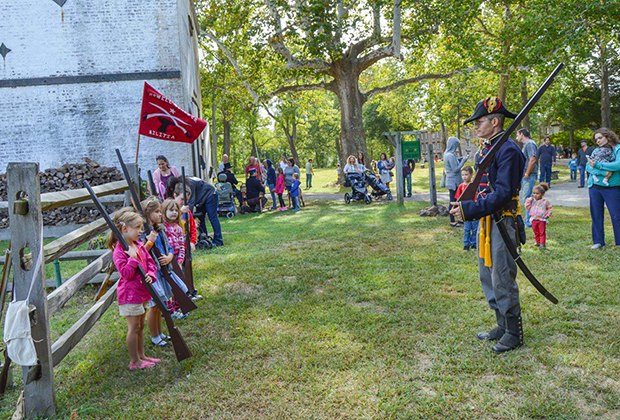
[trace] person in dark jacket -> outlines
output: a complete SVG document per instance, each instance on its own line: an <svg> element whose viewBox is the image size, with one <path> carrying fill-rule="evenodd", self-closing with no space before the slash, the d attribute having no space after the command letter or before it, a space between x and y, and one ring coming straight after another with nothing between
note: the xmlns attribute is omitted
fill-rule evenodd
<svg viewBox="0 0 620 420"><path fill-rule="evenodd" d="M213 246L224 246L221 228L217 212L218 202L218 196L214 186L199 178L186 176L186 184L190 186L191 193L186 204L199 220L199 232L207 234L206 221L206 217L208 217L213 230ZM182 182L182 177L170 179L168 186L169 196L173 199L173 193L177 183Z"/></svg>
<svg viewBox="0 0 620 420"><path fill-rule="evenodd" d="M549 187L551 186L551 182L552 166L556 159L557 152L555 147L551 145L550 137L545 137L543 144L539 148L537 158L538 156L539 167L540 171L539 182L546 182Z"/></svg>
<svg viewBox="0 0 620 420"><path fill-rule="evenodd" d="M267 159L266 158L265 163L267 167L267 176L266 183L269 188L272 200L273 206L272 204L271 210L277 209L276 196L275 188L276 184L276 173L275 169L271 160Z"/></svg>
<svg viewBox="0 0 620 420"><path fill-rule="evenodd" d="M579 172L579 178L580 176L578 188L584 188L586 175L587 173L585 169L587 164L587 161L592 152L592 147L588 147L587 141L581 141L580 148L577 152L577 165Z"/></svg>
<svg viewBox="0 0 620 420"><path fill-rule="evenodd" d="M525 158L519 147L512 139L508 139L499 149L487 170L489 185L488 193L475 199L451 203L455 207L450 211L457 219L469 221L481 219L478 266L482 288L490 308L495 311L497 324L491 331L478 333L478 339L498 341L491 349L496 353L502 353L523 346L523 337L519 291L516 281L517 267L495 223L502 223L511 238L516 238L515 226L519 207L519 192L525 165ZM477 104L474 114L464 124L474 121L476 136L487 140L489 149L500 138L504 131L504 117L515 118L516 115L507 110L499 98L489 97Z"/></svg>
<svg viewBox="0 0 620 420"><path fill-rule="evenodd" d="M248 205L252 211L256 212L260 212L263 206L266 204L267 200L263 195L265 194L265 189L261 182L257 179L255 175L255 168L250 168L248 174L249 176L246 183L246 198Z"/></svg>

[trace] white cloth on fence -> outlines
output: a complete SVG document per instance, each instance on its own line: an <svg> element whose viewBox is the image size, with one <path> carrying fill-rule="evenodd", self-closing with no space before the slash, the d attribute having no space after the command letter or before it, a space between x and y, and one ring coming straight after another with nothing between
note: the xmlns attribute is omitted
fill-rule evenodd
<svg viewBox="0 0 620 420"><path fill-rule="evenodd" d="M37 355L34 341L31 334L31 328L29 312L29 300L35 281L33 277L26 300L18 301L13 300L8 306L5 321L3 338L6 345L9 358L14 362L22 366L33 366L37 364ZM43 255L42 246L39 250L38 260L31 271L34 277L41 266Z"/></svg>

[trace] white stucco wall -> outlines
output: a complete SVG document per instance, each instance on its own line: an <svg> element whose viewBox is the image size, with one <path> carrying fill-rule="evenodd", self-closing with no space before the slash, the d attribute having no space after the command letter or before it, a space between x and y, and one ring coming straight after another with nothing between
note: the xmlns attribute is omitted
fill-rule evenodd
<svg viewBox="0 0 620 420"><path fill-rule="evenodd" d="M0 87L0 172L4 171L9 161L39 161L42 169L80 161L86 156L106 165L116 165L115 147L120 148L128 160L134 160L140 107L144 79L89 83L75 82L55 84L56 77L103 75L129 75L146 72L179 72L179 77L169 76L147 80L157 89L184 108L188 106L198 81L194 68L187 69L187 50L192 49L194 40L180 22L188 16L180 17L181 5L191 0L68 0L64 6L64 21L61 21L61 8L51 0L0 0L0 44L4 43L11 50L0 64L0 81L29 81L30 86ZM144 169L155 168L154 157L158 154L165 154L174 165L192 167L190 145L156 140L142 137L139 162Z"/></svg>

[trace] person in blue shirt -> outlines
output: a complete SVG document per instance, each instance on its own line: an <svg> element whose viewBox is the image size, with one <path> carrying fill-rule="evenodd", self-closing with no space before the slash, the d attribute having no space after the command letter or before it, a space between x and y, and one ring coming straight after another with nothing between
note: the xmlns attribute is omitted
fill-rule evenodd
<svg viewBox="0 0 620 420"><path fill-rule="evenodd" d="M300 187L301 183L299 180L299 176L298 172L293 174L293 179L290 190L290 194L292 202L294 212L297 212L301 210L300 205Z"/></svg>
<svg viewBox="0 0 620 420"><path fill-rule="evenodd" d="M503 223L511 239L516 237L516 224L519 208L519 193L525 166L525 158L519 147L512 139L508 139L499 149L487 169L489 186L486 195L479 195L475 200L467 200L450 203L454 206L450 212L458 219L468 221L481 220L478 246L479 254L478 264L482 288L489 306L495 312L497 324L491 331L478 333L477 339L498 341L491 349L496 353L501 353L515 349L523 345L523 335L519 292L516 280L517 267L495 223ZM473 122L476 136L486 140L490 148L502 136L505 117L513 118L517 116L507 110L499 98L489 97L479 102L473 115L463 123Z"/></svg>
<svg viewBox="0 0 620 420"><path fill-rule="evenodd" d="M543 145L540 146L538 150L538 158L540 170L539 182L546 182L549 187L551 187L551 181L552 167L556 159L556 148L552 146L549 137L545 137L544 140Z"/></svg>
<svg viewBox="0 0 620 420"><path fill-rule="evenodd" d="M568 162L568 166L570 171L570 181L572 182L576 182L577 178L577 174L578 162L576 154L572 154L572 159Z"/></svg>

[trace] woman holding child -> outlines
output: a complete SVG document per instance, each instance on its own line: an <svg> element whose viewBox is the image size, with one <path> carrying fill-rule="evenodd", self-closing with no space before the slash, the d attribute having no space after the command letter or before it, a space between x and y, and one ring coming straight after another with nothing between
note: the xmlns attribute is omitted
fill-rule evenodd
<svg viewBox="0 0 620 420"><path fill-rule="evenodd" d="M605 246L604 229L604 206L606 205L611 217L616 245L620 245L620 143L617 134L606 128L600 128L594 132L594 140L598 147L593 150L586 166L586 170L590 176L588 178L588 184L590 203L590 210L592 221L592 236L593 242L592 249L599 249ZM600 159L596 156L609 156Z"/></svg>

